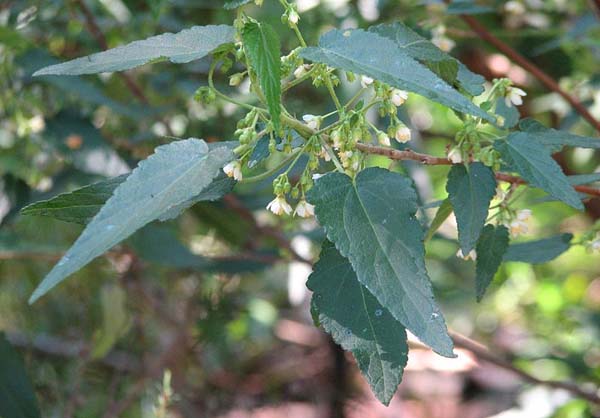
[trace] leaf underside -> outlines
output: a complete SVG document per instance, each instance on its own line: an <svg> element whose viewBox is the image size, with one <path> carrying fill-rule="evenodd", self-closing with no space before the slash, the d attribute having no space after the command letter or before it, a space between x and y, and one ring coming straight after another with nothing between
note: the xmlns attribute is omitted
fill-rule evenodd
<svg viewBox="0 0 600 418"><path fill-rule="evenodd" d="M325 229L327 236L343 256L349 259L360 281L396 319L420 339L441 355L453 357L453 344L448 334L443 317L434 299L431 285L424 262L423 230L415 215L417 209L416 194L410 180L404 176L378 168L369 168L360 172L354 181L346 175L339 173L330 173L319 179L307 195L308 201L314 205L317 219Z"/></svg>
<svg viewBox="0 0 600 418"><path fill-rule="evenodd" d="M210 25L208 26L195 26L174 34L166 33L148 38L144 40L135 41L129 44L62 63L43 68L34 73L33 76L50 75L71 75L92 74L128 70L158 59L167 59L174 63L185 63L202 58L222 45L234 42L235 28L225 25Z"/></svg>
<svg viewBox="0 0 600 418"><path fill-rule="evenodd" d="M356 29L349 31L332 30L321 37L318 47L308 47L300 51L300 56L312 61L326 64L333 67L371 77L398 88L416 93L449 107L459 112L476 116L494 123L494 119L451 86L436 74L410 56L404 49L400 47L392 40L374 33Z"/></svg>
<svg viewBox="0 0 600 418"><path fill-rule="evenodd" d="M112 196L86 227L78 239L44 279L34 292L30 299L32 303L70 275L129 236L134 232L148 223L159 218L174 208L185 204L206 189L220 172L222 167L234 157L228 146L210 149L204 141L192 138L157 147L153 155L141 162L135 170L115 190Z"/></svg>
<svg viewBox="0 0 600 418"><path fill-rule="evenodd" d="M352 352L360 370L367 380L377 398L383 403L388 405L400 382L407 362L408 345L405 329L377 300L358 280L348 260L342 257L331 242L326 241L322 247L319 261L315 265L306 285L314 292L311 305L314 314L318 316L318 321L322 326L342 348Z"/></svg>

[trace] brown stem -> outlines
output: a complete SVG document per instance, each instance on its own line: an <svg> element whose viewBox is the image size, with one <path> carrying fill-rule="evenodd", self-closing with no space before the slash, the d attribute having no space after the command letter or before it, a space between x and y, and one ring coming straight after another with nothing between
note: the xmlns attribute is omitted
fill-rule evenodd
<svg viewBox="0 0 600 418"><path fill-rule="evenodd" d="M466 15L460 15L463 21L479 36L526 70L550 90L555 92L565 99L575 110L600 133L600 122L592 116L587 109L579 100L563 90L555 80L536 65L504 42L489 32L476 18ZM599 4L600 0L593 0Z"/></svg>
<svg viewBox="0 0 600 418"><path fill-rule="evenodd" d="M89 9L83 0L74 0L77 5L85 17L86 27L104 51L108 49L108 44L104 34L98 25L93 14ZM149 104L149 101L141 88L127 73L119 72L119 76L123 79L127 87L136 98L141 102L145 104Z"/></svg>
<svg viewBox="0 0 600 418"><path fill-rule="evenodd" d="M565 390L573 394L590 402L600 405L600 398L596 393L585 390L571 382L548 380L542 380L516 367L510 362L493 353L483 345L464 336L454 332L449 332L452 338L456 347L460 347L469 351L479 359L493 364L503 369L510 371L518 376L522 379L528 382Z"/></svg>
<svg viewBox="0 0 600 418"><path fill-rule="evenodd" d="M427 165L450 165L453 163L446 158L436 157L430 155L418 153L410 150L404 150L402 151L390 148L368 145L359 143L355 146L363 152L370 154L382 155L395 160L411 160L418 161ZM499 180L515 184L526 184L526 181L519 177L503 173L496 173L495 176ZM576 191L600 198L600 190L589 186L578 185L580 186L573 186Z"/></svg>

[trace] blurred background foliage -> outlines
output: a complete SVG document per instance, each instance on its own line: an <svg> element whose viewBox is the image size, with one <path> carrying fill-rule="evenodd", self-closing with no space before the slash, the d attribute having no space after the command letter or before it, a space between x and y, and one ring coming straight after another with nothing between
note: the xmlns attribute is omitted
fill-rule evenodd
<svg viewBox="0 0 600 418"><path fill-rule="evenodd" d="M399 392L388 410L375 402L351 361L312 325L304 283L310 268L301 258L314 260L323 236L315 222L271 217L263 208L272 197L270 181L237 187L223 202L197 204L176 221L150 225L79 273L31 307L26 301L37 283L81 231L83 227L49 218L18 215L24 205L109 177L122 175L160 144L177 138L196 137L212 141L231 139L242 112L226 103L204 105L194 100L194 92L206 83L209 59L182 65L156 62L123 75L31 78L32 72L48 64L81 56L167 31L174 32L193 25L231 23L235 14L216 0L4 0L0 7L0 328L23 357L44 417L492 417L591 417L599 410L563 391L523 384L515 375L480 361L464 350L457 360L444 359L415 346ZM537 80L475 36L456 14L471 13L490 31L541 67L600 118L600 31L598 2L581 0L455 1L452 5L422 0L299 0L300 26L309 43L316 43L321 34L334 27L348 28L401 20L428 37L443 25L446 36L457 44L451 52L470 68L488 78L508 77L528 92L521 116L532 116L550 126L589 136L598 136L560 97L545 90ZM506 355L515 365L541 379L574 381L584 385L600 385L600 257L577 245L552 262L542 265L505 263L484 301L475 303L474 264L455 258L457 247L451 218L428 245L428 268L450 327ZM451 111L412 94L400 117L413 129L412 148L440 156L461 123ZM583 215L533 192L522 196L518 206L533 209L533 226L524 240L571 231L577 241L600 216L600 199L589 200ZM405 162L391 166L414 176L423 204L445 199L446 167L425 167ZM287 109L298 114L323 114L333 109L325 89L304 84L285 97ZM567 174L598 172L600 157L593 150L569 149L555 156ZM274 25L282 37L284 54L297 46L292 33L280 22L281 9L277 1L265 0L262 8L248 5L247 12ZM236 93L223 75L217 81L221 89L240 95L249 87L241 85ZM349 99L356 90L356 84L342 83L341 94ZM371 156L370 164L389 167L389 160ZM436 211L428 209L422 214L425 219Z"/></svg>

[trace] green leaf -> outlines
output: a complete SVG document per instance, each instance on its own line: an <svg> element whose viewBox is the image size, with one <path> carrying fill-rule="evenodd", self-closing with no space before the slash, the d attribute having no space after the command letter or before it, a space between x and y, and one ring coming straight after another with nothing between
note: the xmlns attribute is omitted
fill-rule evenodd
<svg viewBox="0 0 600 418"><path fill-rule="evenodd" d="M269 146L270 138L267 136L262 136L257 142L254 148L247 164L249 168L253 168L259 163L264 160L270 155Z"/></svg>
<svg viewBox="0 0 600 418"><path fill-rule="evenodd" d="M376 397L387 406L400 383L407 360L408 347L405 328L395 319L359 281L348 260L340 255L331 242L326 241L322 247L319 261L315 265L307 283L308 288L314 292L312 299L312 310L318 317L318 321L322 326L342 348L352 352L360 370L367 380Z"/></svg>
<svg viewBox="0 0 600 418"><path fill-rule="evenodd" d="M354 181L346 175L339 173L331 173L319 178L306 197L313 204L318 221L324 227L328 237L344 257L348 258L357 274L359 280L395 318L420 339L442 355L453 357L453 345L447 331L444 319L434 299L431 285L424 263L423 229L415 216L417 209L417 197L411 182L407 177L378 168L368 168L357 175Z"/></svg>
<svg viewBox="0 0 600 418"><path fill-rule="evenodd" d="M167 33L152 37L102 52L79 58L63 63L43 68L34 73L33 76L50 75L76 75L120 71L131 69L155 60L167 59L174 63L185 63L202 58L222 45L234 42L235 31L234 27L223 25L210 25L208 26L195 26L174 34Z"/></svg>
<svg viewBox="0 0 600 418"><path fill-rule="evenodd" d="M126 305L127 301L127 294L119 285L113 284L109 284L102 288L100 296L101 300L102 314L102 327L94 334L93 341L93 348L91 354L92 359L98 359L104 357L111 350L121 337L127 333L132 323L130 315L128 314Z"/></svg>
<svg viewBox="0 0 600 418"><path fill-rule="evenodd" d="M470 94L476 96L483 92L485 79L481 75L473 73L462 63L450 55L444 52L431 42L417 33L407 26L400 22L396 22L392 24L383 24L375 26L369 28L368 31L391 40L406 53L411 57L423 64L451 85L457 84Z"/></svg>
<svg viewBox="0 0 600 418"><path fill-rule="evenodd" d="M490 13L494 13L496 11L493 7L478 5L474 1L470 0L454 0L447 6L446 13L451 15L456 14L465 14L469 15Z"/></svg>
<svg viewBox="0 0 600 418"><path fill-rule="evenodd" d="M554 259L566 251L570 248L573 235L568 233L558 235L544 239L510 245L503 259L504 261L523 262L533 264L538 264L545 263Z"/></svg>
<svg viewBox="0 0 600 418"><path fill-rule="evenodd" d="M318 47L308 47L300 51L300 56L311 61L323 63L333 67L368 76L386 83L397 88L417 93L460 112L476 116L494 123L495 119L474 104L466 97L453 88L436 74L414 59L401 47L392 40L372 32L366 32L358 29L344 32L337 30L332 30L321 37Z"/></svg>
<svg viewBox="0 0 600 418"><path fill-rule="evenodd" d="M548 150L535 141L532 141L528 134L520 132L510 134L506 140L499 140L494 143L494 147L500 154L509 169L518 173L529 183L546 191L553 197L562 201L577 209L583 209L583 206L578 195L571 185L559 166L552 158Z"/></svg>
<svg viewBox="0 0 600 418"><path fill-rule="evenodd" d="M7 340L5 334L0 332L0 417L5 418L39 418L40 414L36 398L31 384L27 376L23 362L19 355L13 348Z"/></svg>
<svg viewBox="0 0 600 418"><path fill-rule="evenodd" d="M237 8L241 6L249 3L253 1L254 0L229 0L231 1L226 1L223 7L230 10L233 9Z"/></svg>
<svg viewBox="0 0 600 418"><path fill-rule="evenodd" d="M492 281L502 262L503 256L507 250L509 242L509 233L507 228L502 225L495 227L489 223L483 229L476 248L477 255L476 264L476 288L477 300L480 301L483 297L487 288Z"/></svg>
<svg viewBox="0 0 600 418"><path fill-rule="evenodd" d="M536 141L546 147L551 152L555 152L559 151L565 146L579 147L583 148L600 149L600 138L594 137L589 137L581 136L558 130L547 128L540 123L532 119L528 118L523 120L519 123L519 127L530 140Z"/></svg>
<svg viewBox="0 0 600 418"><path fill-rule="evenodd" d="M445 199L442 203L437 212L434 218L431 223L424 240L427 241L431 239L435 233L447 219L453 211L451 203L449 199Z"/></svg>
<svg viewBox="0 0 600 418"><path fill-rule="evenodd" d="M592 173L588 174L573 175L567 176L568 181L572 186L592 184L600 181L600 173Z"/></svg>
<svg viewBox="0 0 600 418"><path fill-rule="evenodd" d="M242 37L247 56L251 65L251 69L256 73L260 82L260 85L265 96L270 114L275 128L278 132L280 125L281 101L280 46L280 41L278 35L271 26L265 23L250 21L244 27L242 31Z"/></svg>
<svg viewBox="0 0 600 418"><path fill-rule="evenodd" d="M70 192L60 194L50 199L36 202L25 207L21 210L21 215L42 216L49 216L66 222L86 224L98 213L104 204L111 196L116 188L127 179L127 174L83 187ZM236 182L221 173L207 188L189 201L174 207L160 216L158 220L167 220L177 217L181 212L197 202L217 200L232 190Z"/></svg>
<svg viewBox="0 0 600 418"><path fill-rule="evenodd" d="M36 202L25 207L21 211L21 215L44 216L53 217L62 221L82 224L86 224L95 216L102 206L110 197L115 189L127 178L128 174L86 186L71 192L60 194L50 199Z"/></svg>
<svg viewBox="0 0 600 418"><path fill-rule="evenodd" d="M489 205L496 192L496 182L494 173L490 168L479 162L474 162L467 166L460 164L453 165L449 173L446 187L457 221L459 241L463 254L468 254L475 246L487 218Z"/></svg>
<svg viewBox="0 0 600 418"><path fill-rule="evenodd" d="M125 181L116 188L112 196L87 226L79 238L47 276L34 292L30 299L31 304L71 274L78 270L146 224L160 217L174 207L186 203L206 189L220 172L222 167L234 157L231 150L225 146L210 150L204 141L192 138L157 147L153 155L141 162Z"/></svg>
<svg viewBox="0 0 600 418"><path fill-rule="evenodd" d="M495 113L500 116L504 119L504 123L502 124L502 128L507 129L514 127L518 123L520 118L520 114L516 106L507 106L506 103L505 98L501 97L496 100Z"/></svg>

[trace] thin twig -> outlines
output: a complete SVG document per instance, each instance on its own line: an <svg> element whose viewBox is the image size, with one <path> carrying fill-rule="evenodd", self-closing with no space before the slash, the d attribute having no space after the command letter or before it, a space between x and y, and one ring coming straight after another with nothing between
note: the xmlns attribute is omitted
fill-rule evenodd
<svg viewBox="0 0 600 418"><path fill-rule="evenodd" d="M509 361L493 353L487 348L481 344L462 335L455 332L449 332L452 338L456 347L460 347L469 351L479 359L493 364L501 368L509 371L517 375L522 379L528 382L565 390L576 396L587 400L595 404L600 405L600 398L596 393L589 391L583 389L574 383L570 382L550 380L542 380L516 367Z"/></svg>
<svg viewBox="0 0 600 418"><path fill-rule="evenodd" d="M446 158L437 157L426 154L419 153L409 150L404 150L402 151L390 148L368 145L359 143L355 146L364 153L380 155L396 160L411 160L418 161L427 165L450 165L453 163ZM495 176L499 180L515 184L526 184L527 182L523 179L519 177L503 173L496 173ZM600 197L600 190L589 186L577 185L579 186L573 186L576 191L596 197Z"/></svg>
<svg viewBox="0 0 600 418"><path fill-rule="evenodd" d="M463 21L478 35L484 40L490 44L526 70L550 90L555 92L565 99L575 110L600 133L600 121L593 117L584 105L579 100L562 89L556 81L535 64L504 42L488 31L477 19L472 16L466 15L460 15ZM600 0L593 0L598 4Z"/></svg>

